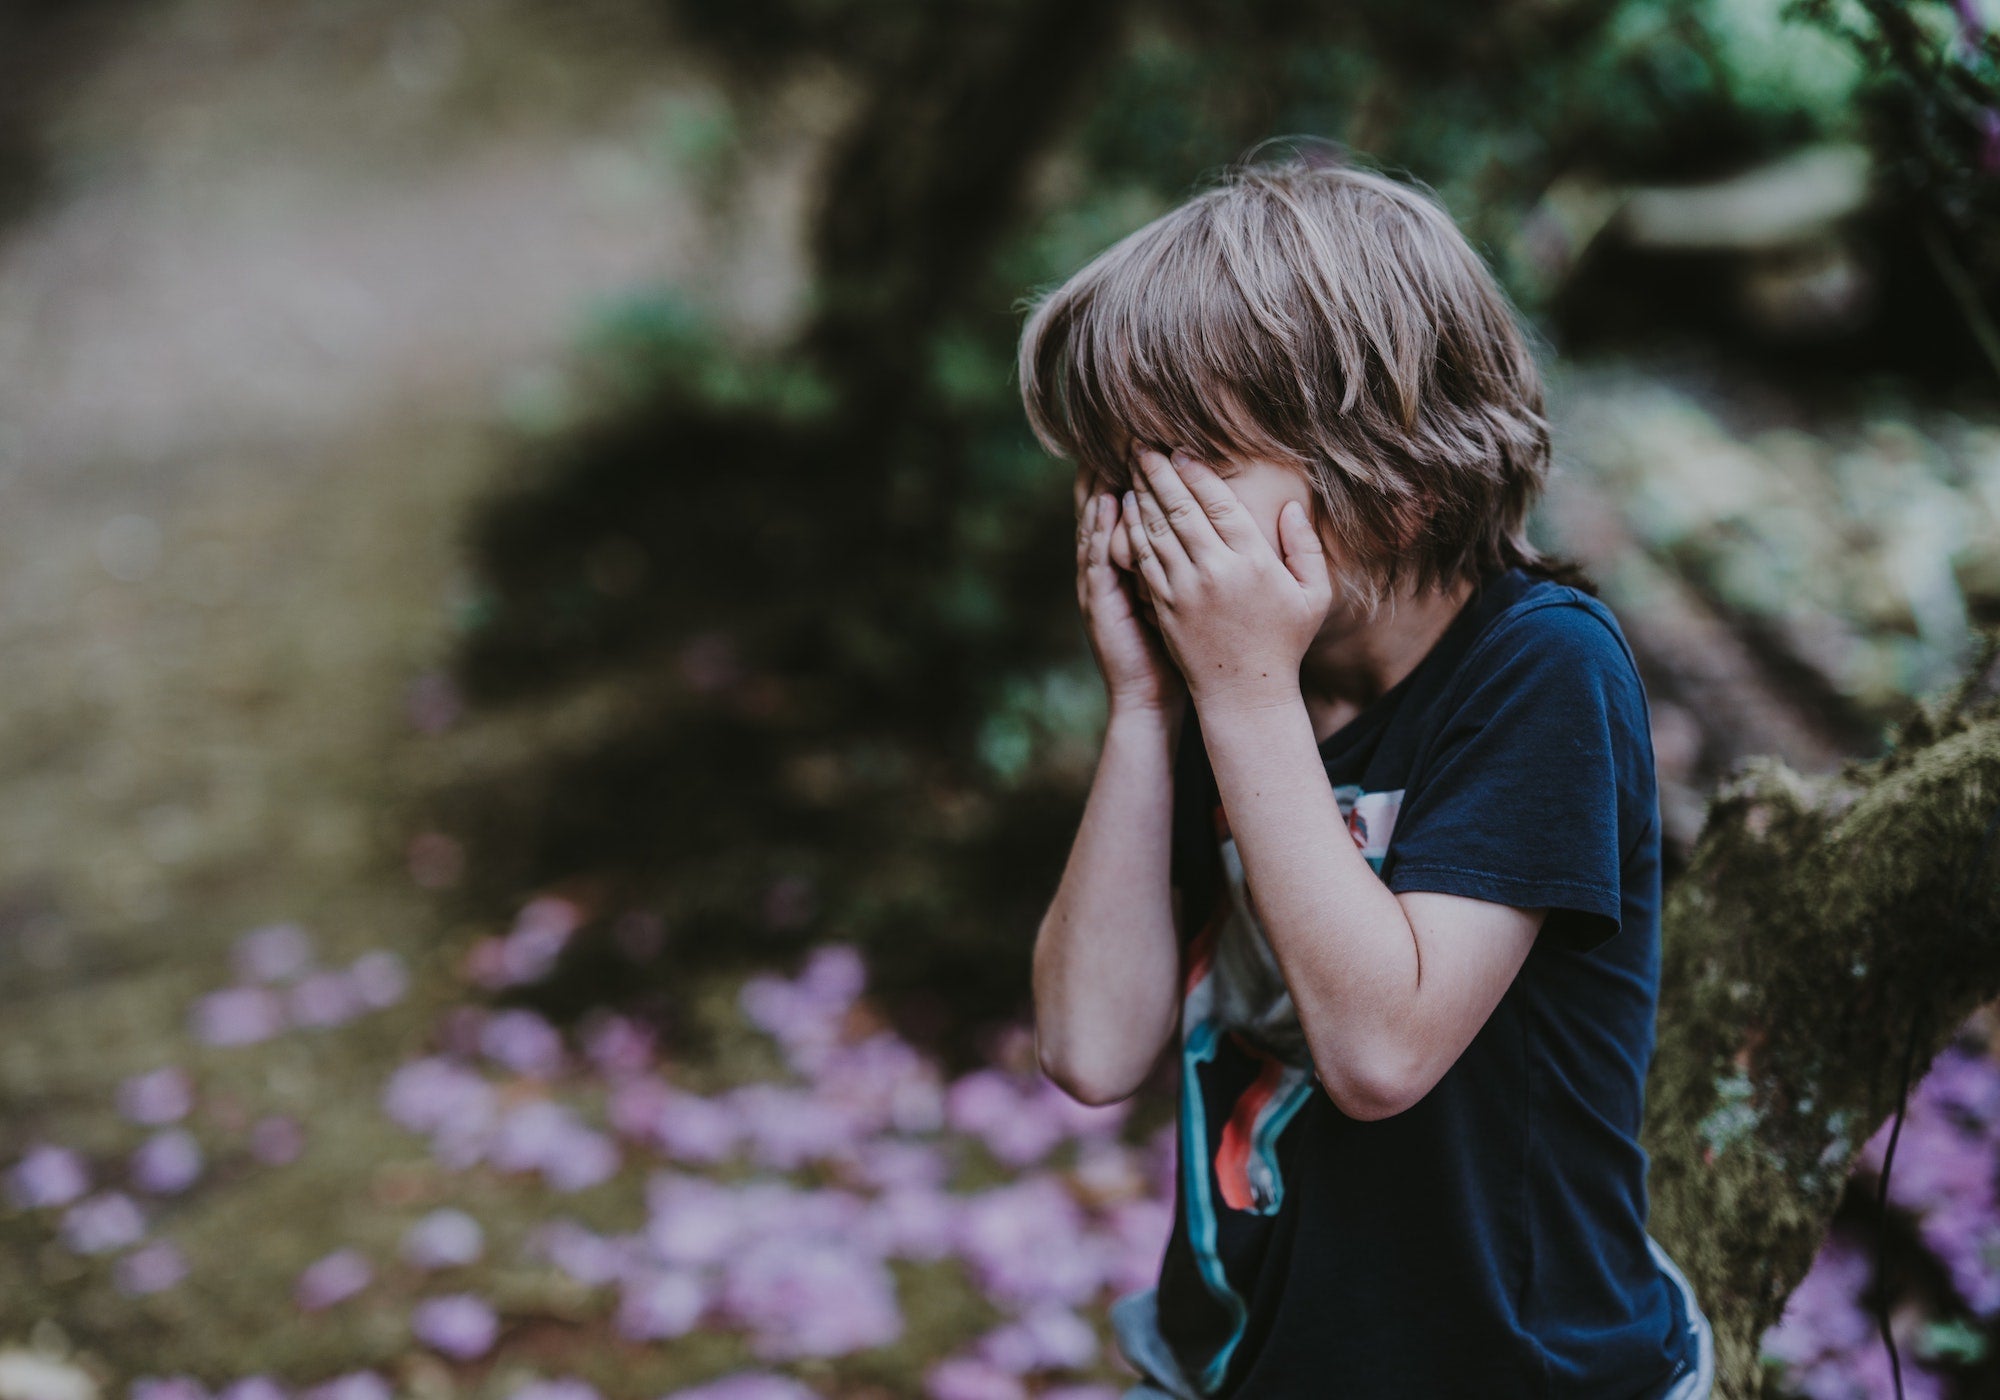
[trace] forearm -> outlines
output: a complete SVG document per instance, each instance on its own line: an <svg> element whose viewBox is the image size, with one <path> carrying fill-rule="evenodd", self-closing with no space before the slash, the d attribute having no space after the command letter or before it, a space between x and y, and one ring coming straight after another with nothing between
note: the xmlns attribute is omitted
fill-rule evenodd
<svg viewBox="0 0 2000 1400"><path fill-rule="evenodd" d="M1045 1072L1075 1097L1094 1103L1125 1097L1140 1085L1175 1028L1179 1001L1179 953L1170 894L1172 758L1180 724L1178 714L1144 710L1113 714L1080 826L1056 894L1038 932L1032 963L1038 1051Z"/></svg>
<svg viewBox="0 0 2000 1400"><path fill-rule="evenodd" d="M1355 848L1325 773L1304 702L1295 694L1260 705L1203 708L1202 727L1210 762L1262 926L1291 993L1321 1080L1342 1108L1365 1115L1390 1102L1411 1071L1406 1059L1422 1044L1414 1030L1419 982L1419 943L1402 906Z"/></svg>

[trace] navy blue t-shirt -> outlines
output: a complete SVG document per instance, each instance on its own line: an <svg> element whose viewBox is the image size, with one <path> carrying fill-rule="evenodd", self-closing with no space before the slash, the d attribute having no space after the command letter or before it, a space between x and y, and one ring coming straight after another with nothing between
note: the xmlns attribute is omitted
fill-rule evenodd
<svg viewBox="0 0 2000 1400"><path fill-rule="evenodd" d="M1638 1143L1657 1003L1660 828L1645 695L1628 647L1611 612L1582 591L1515 570L1488 579L1413 672L1319 746L1353 838L1392 891L1437 891L1550 911L1522 970L1458 1061L1417 1105L1376 1122L1348 1118L1319 1084L1281 976L1257 922L1192 712L1176 762L1173 873L1184 904L1179 1188L1175 1221L1157 1292L1159 1333L1203 1396L1298 1400L1654 1400L1696 1365L1682 1301L1647 1249L1646 1155Z"/></svg>

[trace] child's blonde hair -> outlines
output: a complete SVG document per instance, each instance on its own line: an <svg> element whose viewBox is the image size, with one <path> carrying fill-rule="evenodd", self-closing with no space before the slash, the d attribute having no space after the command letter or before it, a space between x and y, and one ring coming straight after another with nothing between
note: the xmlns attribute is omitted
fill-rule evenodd
<svg viewBox="0 0 2000 1400"><path fill-rule="evenodd" d="M1371 606L1405 578L1419 589L1544 560L1525 537L1525 517L1547 474L1550 448L1540 373L1503 292L1432 192L1316 154L1257 162L1252 154L1214 185L1121 240L1032 306L1018 346L1021 389L1029 421L1042 445L1121 490L1132 467L1117 454L1120 439L1187 451L1204 460L1259 458L1293 465L1308 477L1341 559L1348 595Z"/></svg>

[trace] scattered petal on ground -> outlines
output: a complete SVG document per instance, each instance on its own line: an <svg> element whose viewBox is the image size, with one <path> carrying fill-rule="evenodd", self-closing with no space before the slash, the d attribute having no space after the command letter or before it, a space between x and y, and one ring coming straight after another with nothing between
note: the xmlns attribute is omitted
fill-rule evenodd
<svg viewBox="0 0 2000 1400"><path fill-rule="evenodd" d="M295 1302L305 1311L315 1311L330 1307L362 1291L372 1280L373 1270L365 1256L353 1248L341 1248L320 1258L302 1272L295 1287Z"/></svg>
<svg viewBox="0 0 2000 1400"><path fill-rule="evenodd" d="M285 922L260 927L243 934L234 947L234 960L237 976L245 982L276 982L288 980L301 974L311 965L313 955L310 938L305 929L297 923Z"/></svg>
<svg viewBox="0 0 2000 1400"><path fill-rule="evenodd" d="M411 1321L412 1333L426 1346L456 1359L467 1360L482 1356L491 1349L498 1335L498 1318L490 1304L475 1295L461 1293L425 1299L414 1308Z"/></svg>
<svg viewBox="0 0 2000 1400"><path fill-rule="evenodd" d="M110 1191L79 1201L69 1207L62 1219L61 1231L66 1244L77 1253L89 1254L103 1253L122 1248L139 1240L145 1233L145 1220L136 1203L122 1192Z"/></svg>
<svg viewBox="0 0 2000 1400"><path fill-rule="evenodd" d="M651 1028L627 1016L604 1012L601 1008L584 1020L580 1040L586 1057L595 1068L615 1081L643 1072L652 1065L656 1051L656 1035Z"/></svg>
<svg viewBox="0 0 2000 1400"><path fill-rule="evenodd" d="M583 911L570 901L555 897L542 897L525 904L507 936L482 940L469 953L467 971L473 982L490 990L537 982L551 972L565 945L582 922Z"/></svg>
<svg viewBox="0 0 2000 1400"><path fill-rule="evenodd" d="M775 1237L763 1240L727 1261L720 1301L727 1315L752 1331L752 1349L760 1358L776 1360L844 1354L894 1342L904 1329L893 1277L878 1257L827 1239L802 1243Z"/></svg>
<svg viewBox="0 0 2000 1400"><path fill-rule="evenodd" d="M81 1198L89 1189L89 1174L83 1158L73 1150L55 1144L39 1143L29 1148L8 1174L8 1197L18 1209L27 1210L66 1205Z"/></svg>
<svg viewBox="0 0 2000 1400"><path fill-rule="evenodd" d="M186 1116L193 1104L193 1085L186 1072L175 1066L166 1066L128 1078L121 1083L117 1092L118 1110L128 1121L145 1126L161 1126L176 1122Z"/></svg>
<svg viewBox="0 0 2000 1400"><path fill-rule="evenodd" d="M820 1400L813 1391L797 1380L770 1372L745 1371L736 1373L702 1385L673 1392L666 1400Z"/></svg>
<svg viewBox="0 0 2000 1400"><path fill-rule="evenodd" d="M561 1035L545 1018L527 1008L507 1008L493 1013L485 1019L479 1034L480 1051L491 1061L517 1074L549 1078L560 1072L564 1062L564 1048Z"/></svg>
<svg viewBox="0 0 2000 1400"><path fill-rule="evenodd" d="M383 1091L382 1105L392 1120L413 1131L431 1134L433 1155L446 1167L467 1168L481 1158L499 1113L499 1096L495 1088L474 1070L440 1055L408 1062L393 1072Z"/></svg>
<svg viewBox="0 0 2000 1400"><path fill-rule="evenodd" d="M572 1108L551 1100L537 1099L514 1106L500 1121L485 1149L486 1161L501 1171L539 1171L550 1186L558 1191L574 1191L597 1185L614 1174L620 1162L614 1142L582 1123Z"/></svg>
<svg viewBox="0 0 2000 1400"><path fill-rule="evenodd" d="M236 1046L264 1041L279 1033L284 1028L284 1008L280 998L267 987L231 987L208 993L197 1001L191 1014L191 1033L202 1043L213 1046Z"/></svg>
<svg viewBox="0 0 2000 1400"><path fill-rule="evenodd" d="M693 1164L713 1164L726 1159L736 1151L745 1135L744 1126L731 1104L673 1090L655 1120L652 1131L653 1139L667 1156Z"/></svg>
<svg viewBox="0 0 2000 1400"><path fill-rule="evenodd" d="M350 984L361 1002L370 1009L381 1009L398 1003L406 995L409 985L409 974L403 959L391 950L375 950L363 954L349 967L347 975Z"/></svg>
<svg viewBox="0 0 2000 1400"><path fill-rule="evenodd" d="M855 1230L855 1237L880 1255L930 1262L944 1258L954 1250L959 1234L958 1209L964 1199L926 1185L895 1186L877 1196Z"/></svg>
<svg viewBox="0 0 2000 1400"><path fill-rule="evenodd" d="M1017 1375L1046 1370L1082 1370L1094 1363L1101 1347L1096 1329L1072 1310L1055 1306L1040 1306L986 1334L977 1345L977 1356L1000 1369Z"/></svg>
<svg viewBox="0 0 2000 1400"><path fill-rule="evenodd" d="M961 1214L960 1251L986 1295L1001 1307L1021 1308L1045 1301L1077 1306L1090 1301L1105 1281L1110 1256L1102 1241L1088 1232L1081 1208L1055 1177L1037 1174L971 1197Z"/></svg>
<svg viewBox="0 0 2000 1400"><path fill-rule="evenodd" d="M181 1251L169 1241L156 1240L144 1244L118 1260L114 1266L114 1281L120 1291L130 1296L141 1296L162 1291L180 1283L187 1275L188 1265Z"/></svg>
<svg viewBox="0 0 2000 1400"><path fill-rule="evenodd" d="M634 1246L628 1239L603 1236L571 1220L557 1220L544 1225L535 1235L532 1247L534 1253L552 1263L575 1281L588 1287L596 1287L611 1283L623 1275L634 1256Z"/></svg>
<svg viewBox="0 0 2000 1400"><path fill-rule="evenodd" d="M422 1217L407 1230L402 1241L402 1254L405 1260L419 1268L430 1270L463 1266L477 1261L483 1252L484 1234L481 1226L471 1215L455 1208L439 1208Z"/></svg>
<svg viewBox="0 0 2000 1400"><path fill-rule="evenodd" d="M932 1400L1027 1400L1028 1392L1019 1377L980 1358L960 1356L947 1358L932 1365L925 1375L925 1394Z"/></svg>
<svg viewBox="0 0 2000 1400"><path fill-rule="evenodd" d="M157 1133L146 1139L134 1153L131 1162L131 1178L134 1185L150 1194L174 1194L185 1190L199 1178L203 1169L203 1154L194 1136L185 1129L175 1128Z"/></svg>
<svg viewBox="0 0 2000 1400"><path fill-rule="evenodd" d="M302 1392L298 1400L394 1400L394 1393L388 1382L376 1372L364 1370L342 1374Z"/></svg>
<svg viewBox="0 0 2000 1400"><path fill-rule="evenodd" d="M600 1393L587 1382L572 1376L532 1381L517 1387L508 1394L507 1400L602 1400Z"/></svg>
<svg viewBox="0 0 2000 1400"><path fill-rule="evenodd" d="M209 1393L200 1381L191 1376L177 1375L165 1377L142 1376L133 1380L128 1389L129 1400L209 1400Z"/></svg>
<svg viewBox="0 0 2000 1400"><path fill-rule="evenodd" d="M623 1282L615 1326L621 1336L634 1341L660 1340L683 1336L693 1330L710 1304L709 1292L697 1271L677 1268L644 1268L631 1271Z"/></svg>
<svg viewBox="0 0 2000 1400"><path fill-rule="evenodd" d="M264 1375L253 1375L233 1382L217 1393L216 1400L287 1400L287 1391L274 1378Z"/></svg>
<svg viewBox="0 0 2000 1400"><path fill-rule="evenodd" d="M305 1029L338 1026L352 1020L369 1009L349 974L342 969L310 972L289 988L286 997L286 1012L291 1024Z"/></svg>
<svg viewBox="0 0 2000 1400"><path fill-rule="evenodd" d="M797 1078L696 1093L672 1081L651 1029L619 1013L595 1012L579 1026L574 1060L557 1026L526 1007L453 1006L439 1020L433 1052L395 1067L381 1088L380 1107L394 1122L429 1139L432 1157L447 1169L534 1173L548 1191L575 1192L613 1180L627 1157L646 1162L643 1219L632 1233L601 1233L571 1219L549 1219L528 1234L525 1251L586 1287L615 1289L605 1324L632 1343L662 1343L715 1327L741 1330L753 1355L772 1362L845 1355L894 1344L905 1332L891 1259L935 1263L954 1258L1007 1319L926 1373L931 1400L1026 1400L1025 1382L1090 1371L1103 1356L1099 1330L1076 1310L1154 1280L1173 1211L1158 1189L1174 1165L1168 1132L1137 1148L1120 1141L1125 1111L1087 1111L1020 1067L979 1069L947 1085L934 1060L855 1007L866 985L858 954L844 945L818 950L797 977L752 976L739 991L743 1014L772 1034ZM367 954L345 969L316 969L301 930L274 924L238 944L239 984L202 997L192 1020L210 1044L245 1044L294 1025L332 1026L405 995L408 972L391 953ZM112 1266L118 1287L134 1297L178 1285L189 1269L174 1244L145 1240L144 1213L119 1191L90 1198L81 1157L44 1143L15 1163L7 1183L17 1205L69 1205L61 1227L73 1249L104 1253L139 1244ZM155 1194L186 1190L203 1173L202 1148L180 1122L194 1105L193 1084L172 1065L124 1081L118 1107L127 1120L161 1128L132 1153L131 1182ZM409 1330L422 1346L456 1361L485 1357L499 1344L499 1317L487 1300L463 1291L416 1301ZM485 1230L467 1211L443 1205L410 1223L399 1246L403 1263L420 1271L465 1268L487 1257ZM522 918L494 955L508 980L542 976L582 918L575 906L557 900ZM372 1286L376 1270L358 1249L341 1247L301 1271L293 1295L303 1311L328 1309ZM793 1400L814 1393L796 1378L747 1370L679 1393L670 1400ZM968 1137L1007 1167L1040 1169L976 1194L949 1189ZM302 1143L296 1119L267 1113L249 1131L252 1155L265 1164L292 1160ZM358 1370L298 1391L298 1400L391 1400L386 1379ZM602 1400L582 1380L560 1378L522 1383L507 1400ZM286 1391L259 1376L219 1400L286 1400ZM587 1123L579 1104L599 1089L609 1133ZM171 1392L187 1378L164 1377L157 1400L208 1400ZM1099 1400L1107 1388L1071 1384L1071 1400ZM807 1185L788 1174L812 1169L821 1184ZM701 1173L726 1163L730 1180Z"/></svg>

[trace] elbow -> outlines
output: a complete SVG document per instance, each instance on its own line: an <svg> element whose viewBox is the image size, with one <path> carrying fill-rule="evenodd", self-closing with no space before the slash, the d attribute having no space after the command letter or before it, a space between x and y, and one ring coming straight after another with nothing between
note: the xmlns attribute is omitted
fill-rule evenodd
<svg viewBox="0 0 2000 1400"><path fill-rule="evenodd" d="M1138 1088L1138 1084L1126 1084L1103 1076L1080 1072L1078 1067L1064 1063L1050 1051L1037 1034L1037 1061L1042 1074L1072 1099L1088 1107L1103 1107L1130 1097Z"/></svg>
<svg viewBox="0 0 2000 1400"><path fill-rule="evenodd" d="M1131 1097L1137 1090L1132 1087L1113 1087L1072 1079L1060 1079L1050 1075L1051 1080L1068 1096L1087 1107L1105 1107Z"/></svg>
<svg viewBox="0 0 2000 1400"><path fill-rule="evenodd" d="M1406 1111L1426 1096L1433 1083L1413 1073L1382 1070L1359 1072L1351 1067L1322 1066L1317 1067L1320 1081L1337 1108L1349 1118L1369 1122L1390 1118Z"/></svg>

